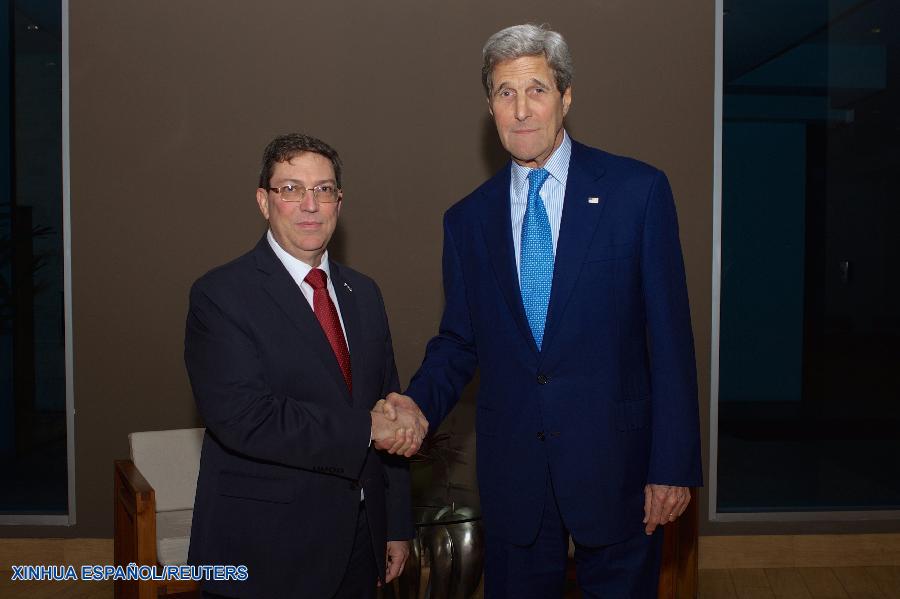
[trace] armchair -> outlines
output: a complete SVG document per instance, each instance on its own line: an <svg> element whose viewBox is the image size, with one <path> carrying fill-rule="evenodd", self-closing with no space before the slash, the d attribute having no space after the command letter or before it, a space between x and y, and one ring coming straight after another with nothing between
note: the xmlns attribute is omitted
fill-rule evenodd
<svg viewBox="0 0 900 599"><path fill-rule="evenodd" d="M131 459L114 461L114 504L115 508L114 559L116 565L180 565L186 563L189 543L192 514L204 428L130 433L129 438ZM199 585L192 581L115 581L115 599L148 599L185 593L199 594Z"/></svg>

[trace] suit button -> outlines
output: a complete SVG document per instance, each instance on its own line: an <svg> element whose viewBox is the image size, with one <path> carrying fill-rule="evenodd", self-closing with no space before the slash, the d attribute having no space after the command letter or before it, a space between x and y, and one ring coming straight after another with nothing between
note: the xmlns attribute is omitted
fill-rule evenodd
<svg viewBox="0 0 900 599"><path fill-rule="evenodd" d="M544 441L545 439L545 434L543 431L539 431L536 436L539 441Z"/></svg>
<svg viewBox="0 0 900 599"><path fill-rule="evenodd" d="M544 374L538 374L537 379L536 379L538 384L541 385L545 385L549 383L549 378Z"/></svg>

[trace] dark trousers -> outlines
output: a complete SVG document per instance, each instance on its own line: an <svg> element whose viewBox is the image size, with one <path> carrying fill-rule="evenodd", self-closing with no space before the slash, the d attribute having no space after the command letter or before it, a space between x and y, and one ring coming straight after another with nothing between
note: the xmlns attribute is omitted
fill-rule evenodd
<svg viewBox="0 0 900 599"><path fill-rule="evenodd" d="M343 578L333 599L374 599L376 595L378 572L371 535L364 506L361 501L358 514L353 546ZM224 596L203 591L202 595L203 599L232 599ZM302 591L298 591L297 598L303 597Z"/></svg>
<svg viewBox="0 0 900 599"><path fill-rule="evenodd" d="M485 599L544 599L561 598L564 592L569 533L562 520L548 475L547 489L541 526L536 540L529 546L514 545L492 534L488 526L485 539ZM642 530L632 537L618 543L596 547L584 546L575 541L575 556L578 584L584 598L619 599L656 599L663 531L659 527L653 535L647 537Z"/></svg>
<svg viewBox="0 0 900 599"><path fill-rule="evenodd" d="M377 581L379 577L376 564L372 539L364 506L361 501L358 516L357 527L348 566L334 599L374 599L376 595ZM386 551L383 546L380 551Z"/></svg>

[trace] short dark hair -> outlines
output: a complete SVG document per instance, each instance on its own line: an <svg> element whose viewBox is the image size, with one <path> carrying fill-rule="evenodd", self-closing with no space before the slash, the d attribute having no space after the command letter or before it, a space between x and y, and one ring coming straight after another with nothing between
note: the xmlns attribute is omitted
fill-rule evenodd
<svg viewBox="0 0 900 599"><path fill-rule="evenodd" d="M287 162L306 151L320 154L331 161L335 175L336 186L340 189L342 187L341 176L342 163L337 151L325 142L312 136L298 133L291 133L275 137L267 146L263 152L262 165L259 180L259 188L268 189L275 163L280 162Z"/></svg>

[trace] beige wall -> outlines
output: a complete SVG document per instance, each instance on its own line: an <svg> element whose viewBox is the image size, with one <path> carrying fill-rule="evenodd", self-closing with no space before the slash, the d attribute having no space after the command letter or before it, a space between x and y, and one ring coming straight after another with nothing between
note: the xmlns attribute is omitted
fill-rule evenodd
<svg viewBox="0 0 900 599"><path fill-rule="evenodd" d="M653 163L667 171L677 198L693 311L703 414L708 413L709 380L714 36L714 1L581 1L567 3L397 0L390 2L198 1L99 0L70 2L71 182L78 525L71 528L3 528L6 536L111 536L112 459L126 456L128 431L192 426L198 423L181 357L188 285L206 270L250 249L264 229L254 201L259 154L273 134L298 130L321 137L339 149L346 164L345 199L335 253L347 263L375 277L382 286L391 319L401 378L406 381L419 363L425 341L434 333L441 308L440 253L442 212L493 172L504 160L487 116L479 78L481 44L492 31L523 21L548 22L568 37L577 68L569 130L577 140Z"/></svg>

